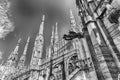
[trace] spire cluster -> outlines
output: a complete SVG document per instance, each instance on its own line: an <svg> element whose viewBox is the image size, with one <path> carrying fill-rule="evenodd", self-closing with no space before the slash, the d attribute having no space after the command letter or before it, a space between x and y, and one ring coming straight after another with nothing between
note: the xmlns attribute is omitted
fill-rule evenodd
<svg viewBox="0 0 120 80"><path fill-rule="evenodd" d="M59 40L58 31L58 23L56 22L55 28L53 25L52 30L51 43L55 42L53 43L55 43Z"/></svg>

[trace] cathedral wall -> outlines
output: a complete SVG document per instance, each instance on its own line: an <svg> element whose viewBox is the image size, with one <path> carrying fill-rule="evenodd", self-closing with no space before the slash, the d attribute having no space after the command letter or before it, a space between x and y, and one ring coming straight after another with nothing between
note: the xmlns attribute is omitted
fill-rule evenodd
<svg viewBox="0 0 120 80"><path fill-rule="evenodd" d="M120 51L120 45L119 41L120 35L120 31L119 26L120 28L119 24L111 24L108 19L108 17L106 17L105 19L104 17L104 22L108 31L110 34L115 44L119 51Z"/></svg>

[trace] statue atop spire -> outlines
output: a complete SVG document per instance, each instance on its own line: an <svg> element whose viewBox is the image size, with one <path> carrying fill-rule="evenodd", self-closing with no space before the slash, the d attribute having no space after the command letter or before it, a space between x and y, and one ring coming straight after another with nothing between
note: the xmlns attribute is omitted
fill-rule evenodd
<svg viewBox="0 0 120 80"><path fill-rule="evenodd" d="M54 25L52 28L52 33L51 40L51 44L55 43L54 42L55 30Z"/></svg>
<svg viewBox="0 0 120 80"><path fill-rule="evenodd" d="M23 69L26 58L27 51L30 39L30 37L28 37L26 44L24 49L23 54L21 57L17 67L18 70Z"/></svg>
<svg viewBox="0 0 120 80"><path fill-rule="evenodd" d="M55 34L55 43L59 40L58 31L58 23L56 22Z"/></svg>
<svg viewBox="0 0 120 80"><path fill-rule="evenodd" d="M41 25L40 23L40 27L39 34L43 34L43 28L44 30L43 26L44 27L45 15L43 15Z"/></svg>
<svg viewBox="0 0 120 80"><path fill-rule="evenodd" d="M75 18L71 9L70 10L70 19L71 21L70 22L72 27L76 26L76 23Z"/></svg>
<svg viewBox="0 0 120 80"><path fill-rule="evenodd" d="M45 15L43 15L42 20L43 23L45 20Z"/></svg>
<svg viewBox="0 0 120 80"><path fill-rule="evenodd" d="M76 23L75 18L71 9L70 10L70 20L71 30L76 32L76 29L78 31Z"/></svg>

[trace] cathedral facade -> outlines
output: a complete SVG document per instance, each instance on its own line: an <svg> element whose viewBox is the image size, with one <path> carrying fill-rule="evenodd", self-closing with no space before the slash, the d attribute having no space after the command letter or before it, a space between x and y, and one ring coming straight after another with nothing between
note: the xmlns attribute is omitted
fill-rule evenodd
<svg viewBox="0 0 120 80"><path fill-rule="evenodd" d="M10 55L7 61L4 65L1 65L1 69L0 78L2 80L119 80L120 64L120 31L119 22L120 10L112 6L112 1L115 1L113 0L76 0L76 4L78 11L81 25L79 27L77 24L74 16L71 9L70 10L70 32L79 33L83 33L83 37L78 36L76 37L73 37L77 35L69 35L73 33L71 33L67 35L67 39L63 38L60 38L58 32L58 25L57 21L55 26L53 26L51 40L50 44L46 49L46 57L42 58L43 51L44 39L43 33L45 28L44 26L45 20L45 15L43 15L41 24L40 25L39 33L36 36L36 37L30 63L28 68L25 65L26 55L27 49L29 45L30 40L29 36L24 49L24 50L19 62L18 63L17 68L16 65L17 59L19 46L21 39L18 40L18 43L13 51Z"/></svg>

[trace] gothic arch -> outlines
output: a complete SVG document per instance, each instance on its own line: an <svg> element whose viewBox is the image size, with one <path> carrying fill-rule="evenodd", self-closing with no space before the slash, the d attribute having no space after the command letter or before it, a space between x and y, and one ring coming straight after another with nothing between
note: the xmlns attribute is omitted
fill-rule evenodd
<svg viewBox="0 0 120 80"><path fill-rule="evenodd" d="M79 65L78 67L77 62L79 58L78 59L78 55L79 54L75 53L68 59L68 75L69 75L73 72L78 68L79 68Z"/></svg>

